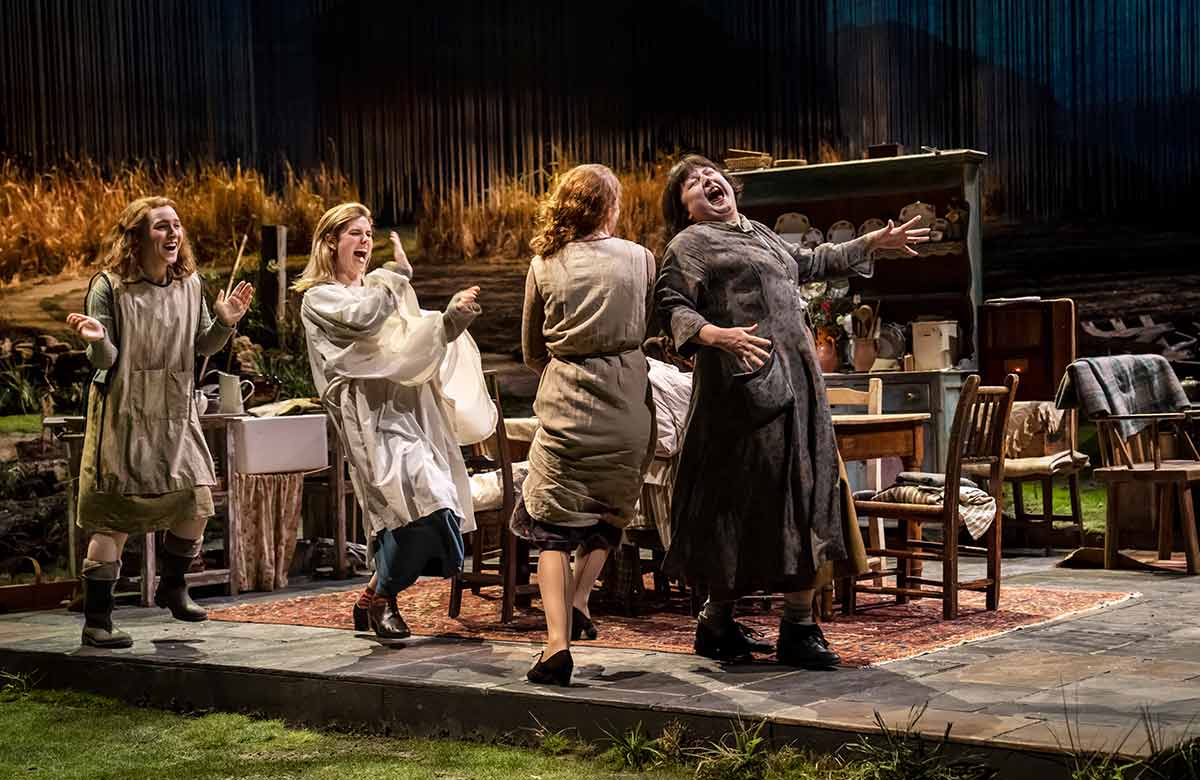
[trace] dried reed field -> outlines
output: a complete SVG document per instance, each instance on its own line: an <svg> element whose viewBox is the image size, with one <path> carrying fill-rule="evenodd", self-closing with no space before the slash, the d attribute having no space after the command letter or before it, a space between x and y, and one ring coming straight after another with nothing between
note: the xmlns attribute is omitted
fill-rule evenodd
<svg viewBox="0 0 1200 780"><path fill-rule="evenodd" d="M324 168L300 174L288 168L281 187L273 190L259 171L209 162L182 168L165 168L143 163L105 171L94 161L80 160L33 172L6 158L0 161L0 281L9 283L30 277L83 272L94 263L104 234L128 202L145 195L162 194L175 200L200 263L231 261L243 232L250 236L249 251L257 251L258 229L261 224L287 224L301 251L319 216L331 204L356 197L356 190L343 174Z"/></svg>

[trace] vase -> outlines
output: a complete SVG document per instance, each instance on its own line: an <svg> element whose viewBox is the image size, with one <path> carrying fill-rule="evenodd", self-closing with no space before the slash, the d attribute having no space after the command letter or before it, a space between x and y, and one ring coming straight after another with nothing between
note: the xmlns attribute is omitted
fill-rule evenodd
<svg viewBox="0 0 1200 780"><path fill-rule="evenodd" d="M874 364L877 356L877 344L876 340L872 338L857 337L853 339L853 364L856 372L868 372Z"/></svg>
<svg viewBox="0 0 1200 780"><path fill-rule="evenodd" d="M815 337L816 354L819 365L823 373L834 373L838 371L839 363L835 341L831 335L823 331L817 333Z"/></svg>

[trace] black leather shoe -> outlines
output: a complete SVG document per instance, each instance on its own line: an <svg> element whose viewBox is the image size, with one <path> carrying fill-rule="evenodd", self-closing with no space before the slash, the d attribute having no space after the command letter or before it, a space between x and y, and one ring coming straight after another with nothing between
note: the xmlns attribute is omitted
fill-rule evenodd
<svg viewBox="0 0 1200 780"><path fill-rule="evenodd" d="M411 632L398 609L394 597L378 596L373 598L368 611L368 616L370 624L379 638L388 639L403 639L411 636Z"/></svg>
<svg viewBox="0 0 1200 780"><path fill-rule="evenodd" d="M760 640L761 634L739 622L731 621L721 629L716 629L699 619L697 626L694 644L696 654L717 660L731 660L747 658L754 653L768 654L774 651L774 646Z"/></svg>
<svg viewBox="0 0 1200 780"><path fill-rule="evenodd" d="M577 608L572 607L572 618L571 641L592 640L597 639L598 633L596 628L593 622Z"/></svg>
<svg viewBox="0 0 1200 780"><path fill-rule="evenodd" d="M781 620L778 646L776 656L779 663L802 668L816 670L832 669L838 665L841 659L829 646L819 626L815 624L799 624Z"/></svg>
<svg viewBox="0 0 1200 780"><path fill-rule="evenodd" d="M553 654L549 659L544 659L544 652L539 655L539 659L527 673L526 679L530 682L535 684L569 686L573 669L573 660L569 648Z"/></svg>

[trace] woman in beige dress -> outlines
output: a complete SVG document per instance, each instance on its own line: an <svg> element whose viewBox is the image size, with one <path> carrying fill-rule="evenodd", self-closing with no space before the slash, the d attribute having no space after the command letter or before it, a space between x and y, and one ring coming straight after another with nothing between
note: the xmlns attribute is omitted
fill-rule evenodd
<svg viewBox="0 0 1200 780"><path fill-rule="evenodd" d="M215 322L207 310L191 249L173 201L163 197L143 197L129 204L106 238L101 262L107 269L92 279L85 305L86 314L71 313L66 321L87 344L87 354L96 371L90 390L79 486L78 525L91 535L83 568L85 622L82 644L113 649L132 645L130 635L112 626L113 592L120 573L122 549L129 535L165 529L163 567L153 600L179 620L202 621L207 614L189 597L184 574L200 551L206 521L214 512L210 488L215 482L212 459L202 434L192 392L196 353L211 355L220 350L250 305L253 288L242 281L227 298L220 290L214 304Z"/></svg>
<svg viewBox="0 0 1200 780"><path fill-rule="evenodd" d="M523 360L542 376L533 410L540 423L529 454L529 471L512 523L513 531L540 549L537 577L547 624L548 644L527 677L533 683L568 685L573 667L569 641L597 636L588 610L588 597L611 547L620 543L621 531L633 518L645 471L653 450L653 415L645 358L641 352L655 271L653 255L640 245L613 236L620 209L620 184L612 172L602 165L583 165L568 171L541 207L526 286L522 331ZM572 578L569 553L582 547Z"/></svg>

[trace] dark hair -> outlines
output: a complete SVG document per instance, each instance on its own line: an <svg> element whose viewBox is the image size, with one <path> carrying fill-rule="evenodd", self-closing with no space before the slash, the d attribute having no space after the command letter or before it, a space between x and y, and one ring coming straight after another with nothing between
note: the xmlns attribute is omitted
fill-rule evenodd
<svg viewBox="0 0 1200 780"><path fill-rule="evenodd" d="M741 183L728 177L721 167L708 158L698 154L687 154L669 170L661 201L664 226L663 244L669 243L672 238L691 224L691 219L682 202L682 190L684 182L692 171L699 168L710 167L717 171L730 186L734 194L735 202L742 189Z"/></svg>

